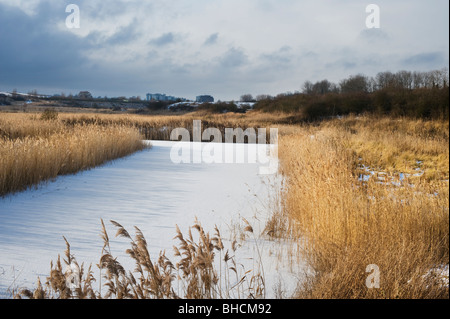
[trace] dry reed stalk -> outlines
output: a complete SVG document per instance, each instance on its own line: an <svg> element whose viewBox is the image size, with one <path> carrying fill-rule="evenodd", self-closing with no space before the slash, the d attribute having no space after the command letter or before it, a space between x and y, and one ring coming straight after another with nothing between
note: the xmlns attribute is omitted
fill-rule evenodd
<svg viewBox="0 0 450 319"><path fill-rule="evenodd" d="M80 170L88 169L102 164L107 161L128 155L145 147L138 132L134 129L121 126L112 126L104 127L89 125L85 126L79 125L61 130L59 124L55 124L58 132L45 136L24 137L13 139L0 139L0 196L11 192L20 191L46 180L54 178L60 175L76 173Z"/></svg>
<svg viewBox="0 0 450 319"><path fill-rule="evenodd" d="M206 232L197 220L189 231L186 239L177 226L175 239L179 241L178 246L174 246L175 255L179 260L175 264L161 251L156 261L152 261L145 238L141 230L135 226L135 235L133 239L123 226L115 221L110 221L117 229L116 237L121 237L130 241L131 248L127 249L126 253L135 261L136 269L127 272L111 253L109 236L102 219L101 237L104 242L99 262L97 266L100 270L100 289L96 291L92 288L95 280L90 266L85 275L83 263L80 267L71 253L69 244L65 237L66 247L64 263L69 266L64 272L59 256L55 268L52 262L50 274L44 288L38 280L38 287L34 290L22 289L14 298L20 298L67 299L71 298L90 299L112 298L117 299L175 299L179 298L196 299L226 298L238 296L244 298L262 298L265 289L263 276L248 269L243 275L238 270L238 264L235 259L225 247L219 231L216 226L214 237ZM79 286L71 289L67 285L67 278L73 275L73 264L80 271L76 273ZM217 268L216 252L221 252L226 250L224 257ZM177 292L173 286L175 279L182 281ZM198 237L195 241L192 229L196 230ZM107 291L103 294L102 287L106 287ZM235 277L237 283L230 283ZM236 275L231 278L230 271ZM226 264L222 270L222 261ZM219 276L223 271L225 276ZM244 287L246 281L248 285Z"/></svg>
<svg viewBox="0 0 450 319"><path fill-rule="evenodd" d="M449 217L448 182L436 180L431 183L425 178L418 180L412 188L408 180L399 184L381 183L377 180L359 181L356 170L358 159L348 143L348 134L332 125L325 125L315 128L302 128L296 134L280 137L280 157L282 161L282 169L287 178L286 209L303 236L303 254L315 272L299 293L299 297L320 298L431 298L448 296L448 288L442 287L438 279L425 281L422 277L429 270L439 265L448 264L448 221ZM365 286L366 266L375 263L381 270L382 285L380 289L369 289ZM357 134L366 134L376 141L377 136L365 131Z"/></svg>
<svg viewBox="0 0 450 319"><path fill-rule="evenodd" d="M365 116L356 117L351 116L343 119L326 122L322 126L343 133L345 138L345 145L355 151L355 156L363 158L366 164L374 168L381 168L385 171L393 173L400 172L414 174L419 169L425 171L424 178L432 179L449 179L449 123L444 121L435 121L415 120L403 118L393 120L388 118L376 118Z"/></svg>

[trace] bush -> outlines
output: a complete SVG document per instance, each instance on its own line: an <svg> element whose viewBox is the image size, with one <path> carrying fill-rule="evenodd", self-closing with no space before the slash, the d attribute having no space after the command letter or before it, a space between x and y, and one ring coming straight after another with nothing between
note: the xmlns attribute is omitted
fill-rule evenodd
<svg viewBox="0 0 450 319"><path fill-rule="evenodd" d="M41 115L41 120L57 120L58 116L58 112L54 110L50 109L45 109L43 113Z"/></svg>
<svg viewBox="0 0 450 319"><path fill-rule="evenodd" d="M278 96L275 98L258 101L255 105L253 109L265 112L279 112L299 114L303 121L320 120L329 117L340 115L357 114L389 115L395 117L401 117L435 119L448 119L449 115L449 87L435 88L430 89L426 88L412 89L412 90L389 88L379 90L372 93L330 93L319 95L298 94Z"/></svg>
<svg viewBox="0 0 450 319"><path fill-rule="evenodd" d="M169 105L173 104L173 102L161 101L150 101L146 103L146 107L151 111L156 111L163 110L167 109Z"/></svg>
<svg viewBox="0 0 450 319"><path fill-rule="evenodd" d="M226 102L219 102L215 103L204 103L199 106L199 110L206 110L210 111L214 113L215 113L238 112L238 108L236 104L233 102L228 103Z"/></svg>

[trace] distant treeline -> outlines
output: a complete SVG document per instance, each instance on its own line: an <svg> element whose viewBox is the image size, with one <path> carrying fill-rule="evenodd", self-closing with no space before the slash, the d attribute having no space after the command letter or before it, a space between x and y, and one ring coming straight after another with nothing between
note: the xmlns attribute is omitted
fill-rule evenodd
<svg viewBox="0 0 450 319"><path fill-rule="evenodd" d="M369 113L377 115L403 116L417 118L449 119L449 82L447 69L425 72L417 72L401 71L396 73L386 72L380 72L374 77L369 77L360 74L351 76L337 84L325 80L314 83L306 81L301 92L280 94L275 97L267 96L259 96L255 105L255 109L270 112L278 111L299 114L299 120L316 120L339 115Z"/></svg>

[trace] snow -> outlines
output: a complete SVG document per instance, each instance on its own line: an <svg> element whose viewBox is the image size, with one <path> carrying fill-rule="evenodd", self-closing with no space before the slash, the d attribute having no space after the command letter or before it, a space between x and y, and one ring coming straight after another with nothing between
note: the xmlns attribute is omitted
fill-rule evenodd
<svg viewBox="0 0 450 319"><path fill-rule="evenodd" d="M377 177L377 183L387 185L391 184L397 186L401 186L404 181L412 176L415 177L419 177L423 175L424 171L419 167L414 169L415 173L413 174L401 172L398 173L398 179L393 176L389 176L386 172L382 171L378 171L364 164L360 164L358 168L359 170L365 172L359 174L358 181L368 182L372 177ZM422 161L416 161L417 165L421 165ZM413 183L408 185L414 187Z"/></svg>
<svg viewBox="0 0 450 319"><path fill-rule="evenodd" d="M425 280L426 279L430 277L439 278L443 287L449 288L449 266L448 264L446 265L441 265L441 266L430 269L427 274L424 275Z"/></svg>
<svg viewBox="0 0 450 319"><path fill-rule="evenodd" d="M235 104L240 108L246 107L253 108L256 103L257 102L236 102Z"/></svg>
<svg viewBox="0 0 450 319"><path fill-rule="evenodd" d="M223 238L230 240L237 236L239 227L244 225L241 218L246 218L254 227L256 238L251 237L241 243L242 247L236 252L237 261L243 263L247 271L256 265L261 257L265 273L267 298L275 297L275 286L281 286L287 298L293 292L303 268L301 263L293 267L284 261L291 250L292 243L269 240L261 234L276 202L276 194L280 186L280 175L260 175L259 164L174 164L170 159L170 151L174 142L151 141L153 147L94 169L73 175L60 177L51 182L42 184L37 188L0 198L0 297L8 297L8 290L26 287L34 288L38 275L44 283L50 269L50 260L56 261L59 254L63 255L65 248L64 235L71 245L71 250L79 263L92 264L95 271L103 244L100 235L102 218L105 223L111 242L112 252L128 270L134 269L134 262L124 253L129 246L128 240L114 237L116 230L109 221L114 220L123 225L133 237L134 226L139 227L146 238L152 258L156 260L161 250L165 250L168 257L172 257L176 224L186 236L188 228L192 226L196 216L207 232L214 233L214 225L218 226ZM230 248L230 241L224 244Z"/></svg>

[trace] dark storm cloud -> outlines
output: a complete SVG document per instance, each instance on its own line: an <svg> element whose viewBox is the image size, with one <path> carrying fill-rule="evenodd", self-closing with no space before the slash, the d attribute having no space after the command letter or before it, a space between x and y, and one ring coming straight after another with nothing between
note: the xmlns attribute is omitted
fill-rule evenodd
<svg viewBox="0 0 450 319"><path fill-rule="evenodd" d="M92 60L87 54L103 48L114 48L119 45L125 45L134 40L138 39L139 35L132 23L120 28L111 37L106 37L100 32L94 31L85 37L80 37L74 34L71 30L57 27L63 25L68 14L63 6L56 6L43 2L36 7L34 15L28 15L18 8L4 5L0 3L0 90L11 90L16 87L19 91L26 91L36 88L42 93L58 93L62 91L76 93L80 90L90 90L93 94L114 96L123 95L125 91L134 91L138 88L144 89L135 83L142 83L145 79L145 74L139 74L132 65L125 63L110 63Z"/></svg>
<svg viewBox="0 0 450 319"><path fill-rule="evenodd" d="M83 50L89 49L91 45L71 34L56 31L55 16L59 16L64 22L65 16L59 12L57 13L50 7L44 4L40 5L36 15L30 16L18 9L5 6L0 3L0 19L1 23L0 36L0 84L5 85L9 84L14 85L23 84L55 85L61 81L79 77L79 73L88 62L83 56Z"/></svg>

